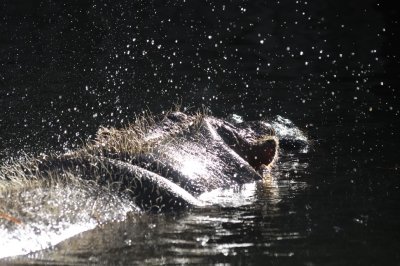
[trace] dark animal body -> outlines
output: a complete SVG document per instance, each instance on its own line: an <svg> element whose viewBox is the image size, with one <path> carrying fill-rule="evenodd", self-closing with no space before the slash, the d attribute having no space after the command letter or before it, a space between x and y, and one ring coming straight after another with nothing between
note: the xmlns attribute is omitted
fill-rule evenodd
<svg viewBox="0 0 400 266"><path fill-rule="evenodd" d="M192 206L202 206L206 204L198 198L201 194L220 188L227 188L263 179L263 172L269 169L277 157L279 142L270 123L263 121L229 123L224 120L202 114L188 115L181 112L172 112L158 121L143 117L124 129L100 129L95 140L91 141L79 150L60 155L46 156L4 166L0 173L0 235L10 236L16 233L21 225L29 225L32 221L46 223L55 223L72 224L84 220L91 221L95 218L95 224L123 218L127 211L140 210L155 212L176 210ZM81 212L87 216L61 217L73 212L79 212L86 208L79 201L98 203L102 204L88 212ZM37 205L41 206L49 204L35 212L31 207ZM285 137L283 143L287 140L292 144L295 138ZM52 210L50 214L41 212L48 211L48 207Z"/></svg>

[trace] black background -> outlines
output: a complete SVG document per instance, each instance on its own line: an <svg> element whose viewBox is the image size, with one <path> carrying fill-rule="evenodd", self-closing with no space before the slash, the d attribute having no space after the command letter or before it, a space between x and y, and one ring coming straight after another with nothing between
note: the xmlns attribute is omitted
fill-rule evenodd
<svg viewBox="0 0 400 266"><path fill-rule="evenodd" d="M342 116L352 112L351 122L377 115L395 119L398 114L398 98L396 94L398 83L398 30L397 11L387 4L373 1L326 1L322 4L297 1L227 1L223 2L189 1L184 3L163 1L2 1L1 6L0 58L1 114L0 118L2 145L18 147L40 142L41 147L50 140L56 147L64 144L69 147L79 139L87 139L100 124L119 125L126 123L133 115L147 108L156 113L171 108L172 103L181 103L186 107L207 107L217 115L224 115L234 112L254 118L288 114L303 126L314 120L333 120L340 125Z"/></svg>

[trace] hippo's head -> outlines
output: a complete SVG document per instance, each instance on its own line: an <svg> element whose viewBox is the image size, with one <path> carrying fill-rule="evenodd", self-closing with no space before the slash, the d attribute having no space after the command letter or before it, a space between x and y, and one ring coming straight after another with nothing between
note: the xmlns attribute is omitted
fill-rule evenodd
<svg viewBox="0 0 400 266"><path fill-rule="evenodd" d="M206 123L216 132L229 147L249 163L254 168L258 170L262 169L271 165L277 155L278 144L279 142L274 130L269 123L262 121L235 122L231 123L225 120L219 119L208 115L205 119ZM167 124L184 123L193 118L181 112L171 112L167 117Z"/></svg>

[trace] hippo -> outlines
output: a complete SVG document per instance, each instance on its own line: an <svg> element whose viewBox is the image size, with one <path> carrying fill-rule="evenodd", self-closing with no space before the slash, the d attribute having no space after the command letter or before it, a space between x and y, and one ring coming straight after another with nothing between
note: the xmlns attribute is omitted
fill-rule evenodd
<svg viewBox="0 0 400 266"><path fill-rule="evenodd" d="M33 158L27 158L9 163L0 168L0 249L0 258L10 256L23 254L50 247L76 234L93 228L100 224L123 220L132 212L147 212L154 213L176 211L208 205L200 196L211 191L263 180L277 159L280 146L307 147L307 138L295 127L281 118L271 122L263 121L244 122L236 116L226 120L214 117L201 112L190 115L179 111L172 111L159 118L151 116L139 117L132 123L121 129L103 127L99 129L94 139L88 141L82 148L62 154L43 155Z"/></svg>

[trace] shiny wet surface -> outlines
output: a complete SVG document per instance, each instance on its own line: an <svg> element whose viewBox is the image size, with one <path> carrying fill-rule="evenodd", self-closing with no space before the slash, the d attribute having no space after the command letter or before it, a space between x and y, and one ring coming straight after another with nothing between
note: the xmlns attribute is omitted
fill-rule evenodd
<svg viewBox="0 0 400 266"><path fill-rule="evenodd" d="M399 109L398 39L395 27L398 13L394 8L370 1L328 1L323 4L282 1L265 4L243 2L239 7L228 3L215 7L195 1L189 5L173 5L166 9L155 4L117 4L107 7L85 3L60 7L56 3L36 5L31 3L10 6L1 16L8 27L2 27L1 81L0 116L1 160L6 161L23 153L36 154L75 148L84 140L93 136L99 125L121 126L147 107L157 114L182 99L183 106L190 109L208 107L216 116L241 115L248 121L280 115L288 118L305 131L314 144L308 153L284 151L268 181L217 196L222 205L175 214L131 216L126 222L109 224L85 235L75 237L52 250L18 258L24 262L85 264L92 261L107 264L211 263L293 265L399 265L400 226L399 134Z"/></svg>
<svg viewBox="0 0 400 266"><path fill-rule="evenodd" d="M274 170L272 175L266 178L265 182L257 182L223 191L214 195L207 195L203 198L214 205L185 212L154 215L131 215L126 222L109 224L66 241L51 251L39 252L24 258L19 262L26 262L34 258L36 262L53 262L83 263L89 261L110 264L118 263L125 264L131 262L133 257L135 263L184 263L239 262L234 257L239 257L241 262L251 261L256 262L264 257L291 259L297 251L295 247L301 241L308 237L309 233L304 208L299 221L299 215L287 202L290 198L294 199L298 193L305 190L307 186L306 182L294 181L285 177L289 172L295 170L303 173L308 164L297 158L288 159Z"/></svg>
<svg viewBox="0 0 400 266"><path fill-rule="evenodd" d="M332 165L321 163L322 153L314 148L310 154L291 153L283 154L269 177L263 182L254 183L209 197L210 202L214 201L215 205L183 212L154 215L143 214L139 215L133 214L124 222L107 224L90 232L84 233L62 243L51 250L36 253L16 260L23 263L31 261L40 262L81 264L89 262L109 264L116 264L211 263L267 263L280 265L291 264L317 265L324 264L372 264L396 260L399 240L396 228L398 224L397 216L398 196L396 187L388 188L383 180L392 178L395 170L372 167L362 169L360 175L352 169L337 167L337 158L328 156L324 157ZM386 193L376 193L375 189L382 189Z"/></svg>

